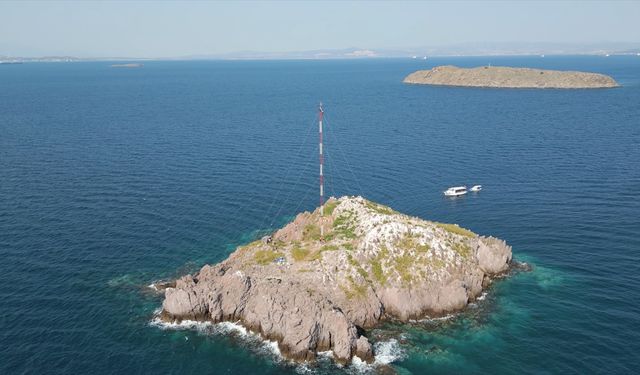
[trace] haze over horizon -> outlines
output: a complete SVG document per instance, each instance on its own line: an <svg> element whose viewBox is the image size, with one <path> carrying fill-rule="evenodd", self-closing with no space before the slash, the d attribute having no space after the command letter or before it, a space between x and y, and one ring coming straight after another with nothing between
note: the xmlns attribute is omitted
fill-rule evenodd
<svg viewBox="0 0 640 375"><path fill-rule="evenodd" d="M269 53L351 48L399 50L408 50L420 47L496 45L522 44L527 45L640 45L640 27L636 19L640 11L640 2L627 1L603 2L488 2L305 2L301 3L287 2L84 2L63 1L35 2L0 2L0 55L29 57L49 55L64 55L82 57L125 57L148 58L227 55L244 51L258 51Z"/></svg>

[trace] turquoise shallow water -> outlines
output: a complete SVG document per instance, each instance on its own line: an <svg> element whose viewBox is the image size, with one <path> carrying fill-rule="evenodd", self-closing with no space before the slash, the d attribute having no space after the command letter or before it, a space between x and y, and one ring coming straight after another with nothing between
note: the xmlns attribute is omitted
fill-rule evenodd
<svg viewBox="0 0 640 375"><path fill-rule="evenodd" d="M110 69L108 63L32 64L0 66L0 289L0 373L257 373L396 371L403 374L442 373L634 373L640 356L640 266L640 204L636 195L640 188L640 57L594 57L444 58L424 61L404 60L229 62L148 62L140 69ZM231 327L166 329L150 324L161 299L146 286L154 281L197 270L203 263L222 261L234 248L285 222L298 211L316 206L316 104L322 99L326 109L327 191L333 195L360 194L414 216L456 223L480 233L500 236L513 245L515 257L534 265L534 270L497 282L482 301L468 311L445 320L388 325L369 333L385 366L374 368L337 368L326 358L315 365L297 366L281 361L270 346ZM416 69L443 64L470 66L489 64L597 71L613 75L624 87L610 90L499 90L405 86L401 78ZM483 192L456 200L444 199L440 192L450 185L483 183Z"/></svg>

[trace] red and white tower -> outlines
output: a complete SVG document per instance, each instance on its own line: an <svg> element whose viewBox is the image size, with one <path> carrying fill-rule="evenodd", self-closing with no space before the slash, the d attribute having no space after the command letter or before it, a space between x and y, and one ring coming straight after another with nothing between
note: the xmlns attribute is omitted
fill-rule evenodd
<svg viewBox="0 0 640 375"><path fill-rule="evenodd" d="M319 172L320 196L320 212L321 216L320 223L320 233L322 239L323 237L324 233L324 206L323 208L324 200L324 185L323 166L324 162L323 153L323 112L322 103L320 103L318 112L319 122L319 163L320 167Z"/></svg>

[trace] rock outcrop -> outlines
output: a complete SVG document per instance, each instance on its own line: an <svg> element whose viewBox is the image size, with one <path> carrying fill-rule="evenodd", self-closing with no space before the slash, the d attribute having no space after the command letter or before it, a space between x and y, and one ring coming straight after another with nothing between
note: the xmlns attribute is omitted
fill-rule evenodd
<svg viewBox="0 0 640 375"><path fill-rule="evenodd" d="M571 71L544 70L525 68L501 67L492 67L488 66L472 68L461 68L453 66L440 66L427 70L421 70L410 74L404 79L403 83L416 84L475 87L500 88L546 88L567 89L610 88L619 86L613 78L602 74Z"/></svg>
<svg viewBox="0 0 640 375"><path fill-rule="evenodd" d="M319 211L301 213L290 223L270 236L240 247L224 261L215 265L206 265L195 275L187 275L177 280L175 286L166 289L162 317L169 321L182 319L237 322L269 339L277 341L283 355L296 360L313 360L319 351L332 350L336 360L347 363L354 355L366 361L373 360L373 348L363 333L385 319L407 320L420 317L438 315L461 309L481 293L493 277L507 271L511 262L511 248L502 240L477 235L456 225L433 222L407 216L360 197L343 197L329 200L324 207L325 216L321 217ZM321 226L325 237L321 239Z"/></svg>

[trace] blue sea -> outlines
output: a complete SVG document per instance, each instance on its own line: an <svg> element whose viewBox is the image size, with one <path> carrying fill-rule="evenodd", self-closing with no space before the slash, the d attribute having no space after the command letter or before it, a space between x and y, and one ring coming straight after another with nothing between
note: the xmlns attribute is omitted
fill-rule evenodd
<svg viewBox="0 0 640 375"><path fill-rule="evenodd" d="M401 374L627 374L637 372L640 356L640 56L547 57L486 57L328 61L152 61L137 69L114 69L109 62L37 63L0 67L0 374L165 373L262 374L394 372ZM147 286L225 259L234 248L286 223L298 212L315 208L318 202L316 107L321 100L325 107L326 189L330 195L361 195L420 218L456 223L482 234L498 236L512 244L515 258L534 267L493 284L484 298L462 313L439 319L386 325L367 332L378 352L377 365L336 367L329 358L299 366L281 359L273 345L232 325L169 327L153 323L162 298ZM502 65L601 72L613 76L622 88L591 90L516 90L405 86L401 80L410 72L444 64L464 66ZM447 200L441 192L449 186L483 184L483 192Z"/></svg>

